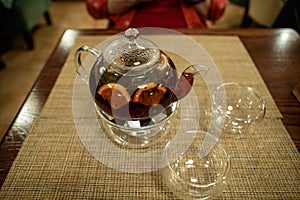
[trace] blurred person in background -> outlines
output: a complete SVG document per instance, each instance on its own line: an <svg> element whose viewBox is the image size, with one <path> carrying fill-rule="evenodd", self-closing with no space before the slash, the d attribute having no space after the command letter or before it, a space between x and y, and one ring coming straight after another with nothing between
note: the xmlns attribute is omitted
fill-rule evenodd
<svg viewBox="0 0 300 200"><path fill-rule="evenodd" d="M139 28L140 27L152 27L175 28L207 28L206 24L207 20L214 22L222 16L228 3L228 0L85 0L88 12L93 18L98 19L108 18L110 22L109 28L125 30L129 27Z"/></svg>

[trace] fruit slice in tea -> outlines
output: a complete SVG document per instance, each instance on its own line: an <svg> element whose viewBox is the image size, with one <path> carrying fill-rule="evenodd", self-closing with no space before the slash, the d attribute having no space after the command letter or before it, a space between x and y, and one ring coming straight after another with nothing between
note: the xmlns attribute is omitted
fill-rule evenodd
<svg viewBox="0 0 300 200"><path fill-rule="evenodd" d="M137 90L134 95L133 102L137 102L149 107L159 104L162 99L163 99L166 92L167 92L167 88L162 85L159 85L155 83L151 83L142 88L137 89Z"/></svg>
<svg viewBox="0 0 300 200"><path fill-rule="evenodd" d="M118 109L127 104L130 102L130 96L126 89L122 86L118 84L113 83L109 83L101 86L97 92L103 99L108 101L110 105L113 109Z"/></svg>

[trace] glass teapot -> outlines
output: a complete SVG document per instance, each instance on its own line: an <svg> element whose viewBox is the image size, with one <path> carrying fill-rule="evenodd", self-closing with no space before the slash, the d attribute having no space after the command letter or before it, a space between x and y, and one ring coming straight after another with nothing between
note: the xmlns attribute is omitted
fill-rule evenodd
<svg viewBox="0 0 300 200"><path fill-rule="evenodd" d="M83 46L78 49L75 54L76 70L78 75L88 84L95 103L97 112L102 120L104 128L109 132L118 143L129 144L128 138L133 137L135 142L140 138L137 145L142 147L153 142L146 141L161 132L166 130L166 123L175 111L177 107L177 102L188 94L193 84L195 75L208 70L208 68L199 64L189 66L179 75L173 62L168 55L157 47L154 43L147 39L139 36L139 31L133 28L129 28L124 32L124 36L116 39L109 43L102 52L94 48L87 46ZM86 69L83 65L81 58L82 52L88 52L97 58L91 69L89 75L86 73Z"/></svg>

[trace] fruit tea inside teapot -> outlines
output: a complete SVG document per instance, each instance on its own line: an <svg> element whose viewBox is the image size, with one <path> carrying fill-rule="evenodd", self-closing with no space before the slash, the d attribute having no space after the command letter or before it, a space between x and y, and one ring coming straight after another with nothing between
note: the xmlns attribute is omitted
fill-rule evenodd
<svg viewBox="0 0 300 200"><path fill-rule="evenodd" d="M143 137L149 138L157 134L165 129L165 122L170 119L176 109L178 100L182 99L188 94L192 87L195 75L207 70L207 68L201 65L193 65L186 68L181 75L178 75L175 65L168 55L158 48L156 45L146 38L140 37L137 29L129 29L125 31L124 36L114 40L106 46L102 52L91 47L85 46L78 49L75 55L77 66L77 73L87 82L96 106L96 109L101 119L105 121L104 126L107 124L106 131L113 132L114 136L120 132L125 136L121 138L122 142L130 137L139 137L143 142ZM81 53L85 51L90 53L97 58L93 66L89 75L80 73L80 71L86 71L81 61Z"/></svg>

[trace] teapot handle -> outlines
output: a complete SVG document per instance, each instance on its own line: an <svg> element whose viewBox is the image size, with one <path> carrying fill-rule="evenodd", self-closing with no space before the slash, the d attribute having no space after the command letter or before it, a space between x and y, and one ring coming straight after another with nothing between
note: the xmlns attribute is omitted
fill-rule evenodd
<svg viewBox="0 0 300 200"><path fill-rule="evenodd" d="M100 54L97 49L84 45L78 49L77 50L75 54L75 60L76 66L75 64L76 70L76 71L79 77L88 84L89 84L89 77L85 67L84 67L82 63L81 56L82 52L87 52L91 54L97 58L101 55Z"/></svg>

